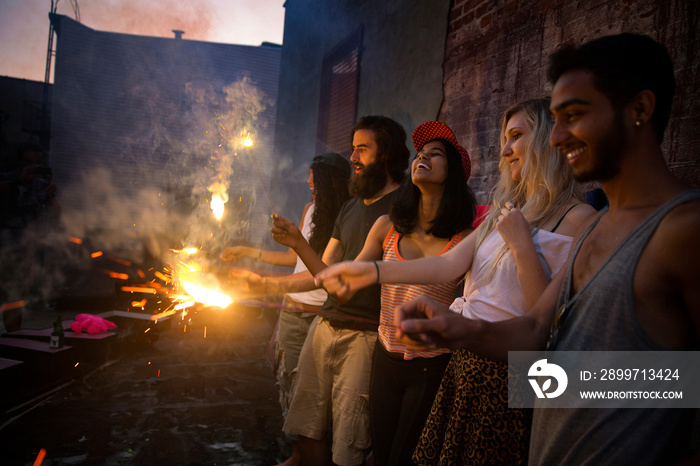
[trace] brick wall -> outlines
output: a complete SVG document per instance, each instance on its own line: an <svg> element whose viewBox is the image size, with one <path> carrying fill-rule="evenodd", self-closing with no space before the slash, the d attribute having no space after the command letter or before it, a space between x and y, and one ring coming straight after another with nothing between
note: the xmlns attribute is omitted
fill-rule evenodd
<svg viewBox="0 0 700 466"><path fill-rule="evenodd" d="M546 70L549 54L563 43L579 44L601 36L623 32L644 33L666 45L675 64L677 88L673 111L663 146L670 167L675 174L696 186L700 186L700 170L696 146L700 143L700 63L697 30L699 25L700 3L695 0L543 0L452 0L444 66L444 100L438 118L452 127L471 155L474 166L470 183L480 202L485 202L498 173L500 119L504 110L515 102L548 95L552 87L546 83Z"/></svg>

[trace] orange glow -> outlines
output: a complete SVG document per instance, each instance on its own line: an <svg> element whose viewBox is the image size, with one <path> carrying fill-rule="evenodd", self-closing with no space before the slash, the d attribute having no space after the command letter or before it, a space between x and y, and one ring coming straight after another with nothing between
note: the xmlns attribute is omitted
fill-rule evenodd
<svg viewBox="0 0 700 466"><path fill-rule="evenodd" d="M112 256L107 256L105 257L112 261L129 267L132 265L130 261L119 258Z"/></svg>
<svg viewBox="0 0 700 466"><path fill-rule="evenodd" d="M186 264L185 262L181 261L179 261L180 264L185 267L189 269L189 272L193 272L196 271L196 267L194 265L190 264Z"/></svg>
<svg viewBox="0 0 700 466"><path fill-rule="evenodd" d="M221 220L224 212L224 206L226 201L223 196L215 193L212 197L210 204L214 215L217 220Z"/></svg>
<svg viewBox="0 0 700 466"><path fill-rule="evenodd" d="M27 301L23 300L22 300L14 302L1 304L0 307L0 311L4 311L14 309L25 306Z"/></svg>
<svg viewBox="0 0 700 466"><path fill-rule="evenodd" d="M187 293L191 295L194 300L201 303L224 308L231 304L232 300L230 297L220 292L206 289L187 281L182 280L182 283Z"/></svg>
<svg viewBox="0 0 700 466"><path fill-rule="evenodd" d="M158 271L157 271L153 273L156 277L160 279L166 283L168 283L172 280L162 273Z"/></svg>
<svg viewBox="0 0 700 466"><path fill-rule="evenodd" d="M137 273L141 278L145 278L145 274L142 270L138 269L137 272Z"/></svg>
<svg viewBox="0 0 700 466"><path fill-rule="evenodd" d="M129 278L128 274L122 273L113 272L108 272L109 276L112 278L124 280L128 280Z"/></svg>
<svg viewBox="0 0 700 466"><path fill-rule="evenodd" d="M174 310L178 311L184 309L191 307L195 305L195 301L188 301L174 306Z"/></svg>
<svg viewBox="0 0 700 466"><path fill-rule="evenodd" d="M121 289L122 291L131 292L135 292L152 294L156 294L157 290L154 288L143 287L129 286L122 286Z"/></svg>
<svg viewBox="0 0 700 466"><path fill-rule="evenodd" d="M46 449L42 448L41 448L39 453L33 464L33 466L40 466L42 463L46 455Z"/></svg>
<svg viewBox="0 0 700 466"><path fill-rule="evenodd" d="M83 243L82 239L74 237L69 237L69 241L70 241L76 244L80 244L79 245Z"/></svg>
<svg viewBox="0 0 700 466"><path fill-rule="evenodd" d="M103 252L102 251L98 251L91 254L92 259L93 258L96 258L102 256L103 254Z"/></svg>
<svg viewBox="0 0 700 466"><path fill-rule="evenodd" d="M140 301L133 301L131 302L131 306L136 307L143 307L146 305L147 301L145 298Z"/></svg>
<svg viewBox="0 0 700 466"><path fill-rule="evenodd" d="M253 145L253 141L249 132L243 131L241 133L241 144L245 147L250 147Z"/></svg>

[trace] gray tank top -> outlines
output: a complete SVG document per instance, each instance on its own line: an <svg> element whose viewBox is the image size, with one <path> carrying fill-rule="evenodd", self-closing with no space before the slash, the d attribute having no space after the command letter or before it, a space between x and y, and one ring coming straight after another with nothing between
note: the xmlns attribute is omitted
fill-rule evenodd
<svg viewBox="0 0 700 466"><path fill-rule="evenodd" d="M555 326L560 325L559 329L553 329L553 338L549 345L549 350L578 351L603 351L607 350L622 351L656 351L665 349L650 338L638 322L634 307L633 279L638 261L647 243L665 216L677 206L695 199L700 199L700 190L693 189L684 192L663 204L629 233L611 254L601 267L575 295L571 296L574 260L577 256L583 242L596 225L605 212L600 214L576 243L567 267L564 281L557 305L558 314L555 318Z"/></svg>
<svg viewBox="0 0 700 466"><path fill-rule="evenodd" d="M608 464L625 465L664 464L687 451L688 439L695 410L652 409L550 409L534 409L530 450L530 465L583 464L598 465ZM648 241L664 217L677 206L695 199L700 199L700 190L694 189L684 192L662 205L632 231L617 247L601 267L575 295L571 297L571 288L574 258L578 255L583 242L604 213L600 214L575 245L567 269L557 309L564 309L556 318L549 350L568 351L656 351L665 349L649 337L636 318L633 296L633 279L638 260Z"/></svg>

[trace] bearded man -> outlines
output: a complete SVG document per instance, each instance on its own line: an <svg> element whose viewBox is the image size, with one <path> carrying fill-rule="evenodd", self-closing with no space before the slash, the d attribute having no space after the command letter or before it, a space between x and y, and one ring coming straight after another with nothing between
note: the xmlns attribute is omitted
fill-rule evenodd
<svg viewBox="0 0 700 466"><path fill-rule="evenodd" d="M371 447L368 403L371 361L376 340L380 306L380 288L378 284L362 290L346 302L340 302L329 296L322 309L322 317L318 315L312 323L298 362L296 383L283 429L285 433L298 436L302 464L320 465L334 463L340 465L358 465L363 463ZM312 276L329 265L342 261L352 261L361 252L370 229L379 217L389 213L408 166L409 158L405 130L394 120L381 116L363 116L353 128L351 161L353 170L349 187L352 197L342 208L336 220L333 233L321 259L311 249L294 223L275 215L272 231L276 241L294 249L310 272L285 276L248 278L249 288L275 294L316 288Z"/></svg>

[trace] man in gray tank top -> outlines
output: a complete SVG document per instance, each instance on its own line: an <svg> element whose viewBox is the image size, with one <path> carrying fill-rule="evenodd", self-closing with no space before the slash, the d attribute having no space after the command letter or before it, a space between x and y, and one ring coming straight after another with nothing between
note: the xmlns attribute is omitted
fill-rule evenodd
<svg viewBox="0 0 700 466"><path fill-rule="evenodd" d="M550 57L549 80L554 84L550 109L556 122L549 141L566 156L578 181L599 181L609 200L609 206L575 240L567 268L554 279L537 303L523 317L495 323L474 322L445 312L422 300L402 307L397 318L402 333L442 346L467 348L488 357L503 358L508 350L543 350L552 330L551 351L647 351L700 349L700 287L697 280L700 261L700 190L691 188L671 175L660 147L670 114L675 85L673 65L664 46L643 35L621 34L598 39L578 47L564 46ZM629 465L652 464L700 464L700 451L690 452L690 438L696 410L650 409L535 409L530 447L530 465ZM563 304L565 311L552 329L555 312Z"/></svg>
<svg viewBox="0 0 700 466"><path fill-rule="evenodd" d="M693 350L699 349L700 305L697 238L700 231L700 191L690 189L670 174L660 147L670 111L674 90L673 66L665 48L646 36L624 34L595 40L578 48L564 47L550 57L549 79L553 84L551 110L556 122L549 141L566 155L578 181L599 181L610 202L609 210L601 214L575 243L559 295L557 310L564 304L565 314L559 316L550 349L565 351L638 351ZM673 464L687 457L694 410L663 409L568 409L564 410L538 409L534 415L530 454L531 464Z"/></svg>

